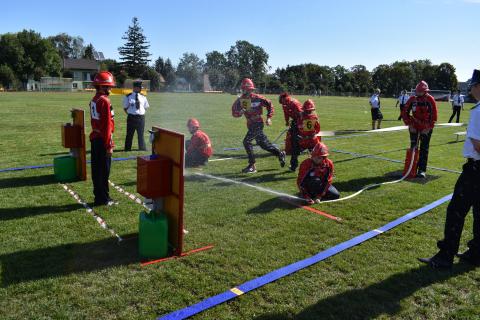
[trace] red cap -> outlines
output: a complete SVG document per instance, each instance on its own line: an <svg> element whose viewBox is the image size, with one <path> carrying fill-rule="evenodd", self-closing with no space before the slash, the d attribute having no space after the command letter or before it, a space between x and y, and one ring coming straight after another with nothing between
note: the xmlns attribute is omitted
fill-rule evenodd
<svg viewBox="0 0 480 320"><path fill-rule="evenodd" d="M115 81L113 76L110 72L106 71L99 71L95 76L92 84L95 86L107 86L114 87L115 85Z"/></svg>
<svg viewBox="0 0 480 320"><path fill-rule="evenodd" d="M429 91L429 89L428 84L424 81L423 80L419 82L416 87L415 90L417 94L420 93L424 93Z"/></svg>
<svg viewBox="0 0 480 320"><path fill-rule="evenodd" d="M249 78L244 78L242 81L241 85L241 89L244 90L248 91L251 90L255 90L255 87L253 81Z"/></svg>
<svg viewBox="0 0 480 320"><path fill-rule="evenodd" d="M312 151L311 156L314 157L328 156L329 154L328 148L324 143L320 142L316 144Z"/></svg>
<svg viewBox="0 0 480 320"><path fill-rule="evenodd" d="M198 120L194 118L190 118L187 123L187 127L195 127L200 128L200 124Z"/></svg>
<svg viewBox="0 0 480 320"><path fill-rule="evenodd" d="M315 106L314 102L310 99L309 99L305 101L303 105L303 110L306 111L311 111L315 110Z"/></svg>

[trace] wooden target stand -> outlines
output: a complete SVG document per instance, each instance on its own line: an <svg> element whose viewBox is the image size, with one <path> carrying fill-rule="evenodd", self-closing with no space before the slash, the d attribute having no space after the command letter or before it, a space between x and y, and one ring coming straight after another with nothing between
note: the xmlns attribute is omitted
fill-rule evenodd
<svg viewBox="0 0 480 320"><path fill-rule="evenodd" d="M143 262L142 266L160 262L175 258L181 257L213 248L211 245L186 252L183 251L184 243L184 141L184 135L179 133L154 126L151 131L153 136L152 149L152 156L137 157L137 192L148 198L153 198L154 204L154 211L160 211L167 216L168 224L168 241L172 249L171 251L172 255L168 257ZM165 165L167 161L170 165Z"/></svg>
<svg viewBox="0 0 480 320"><path fill-rule="evenodd" d="M62 125L62 145L66 148L70 148L71 153L74 158L76 158L76 163L77 179L84 181L87 179L86 164L86 155L85 132L85 125L84 110L80 109L72 109L71 111L72 123L69 123Z"/></svg>

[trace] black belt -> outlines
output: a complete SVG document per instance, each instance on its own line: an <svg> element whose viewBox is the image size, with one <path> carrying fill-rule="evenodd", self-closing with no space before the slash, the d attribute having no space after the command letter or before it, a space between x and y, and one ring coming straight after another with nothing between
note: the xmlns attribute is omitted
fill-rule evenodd
<svg viewBox="0 0 480 320"><path fill-rule="evenodd" d="M467 158L467 162L471 164L480 164L480 160L476 160L472 158Z"/></svg>
<svg viewBox="0 0 480 320"><path fill-rule="evenodd" d="M143 117L144 115L130 114L128 114L128 116L135 117Z"/></svg>

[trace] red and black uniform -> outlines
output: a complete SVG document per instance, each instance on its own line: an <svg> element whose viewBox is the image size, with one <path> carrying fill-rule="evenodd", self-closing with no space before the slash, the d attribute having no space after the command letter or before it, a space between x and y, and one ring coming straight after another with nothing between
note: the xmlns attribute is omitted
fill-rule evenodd
<svg viewBox="0 0 480 320"><path fill-rule="evenodd" d="M308 149L311 150L320 141L320 137L316 136L320 131L320 125L317 114L314 112L308 114L304 112L301 116L299 120L298 126L298 130L300 138L300 142L299 144L302 150Z"/></svg>
<svg viewBox="0 0 480 320"><path fill-rule="evenodd" d="M111 153L114 147L112 136L114 129L114 113L108 96L103 94L97 93L90 102L90 111L92 132L90 133L91 149L91 162L92 178L94 187L95 205L105 204L111 200L109 193L109 178L111 163Z"/></svg>
<svg viewBox="0 0 480 320"><path fill-rule="evenodd" d="M187 167L192 167L206 164L208 162L208 158L213 154L213 151L210 139L207 134L199 129L192 135L191 140L186 142L186 148L185 163Z"/></svg>
<svg viewBox="0 0 480 320"><path fill-rule="evenodd" d="M317 114L313 112L308 113L304 111L300 115L298 119L297 128L297 141L296 148L292 148L291 165L291 169L294 170L298 167L298 157L302 151L307 149L311 151L320 140L319 136L315 136L320 132L320 125Z"/></svg>
<svg viewBox="0 0 480 320"><path fill-rule="evenodd" d="M332 185L334 169L333 163L330 159L326 158L320 163L316 164L310 157L301 163L297 180L297 185L303 197L307 199L312 199L321 197L324 200L329 200L338 199L340 195L337 189Z"/></svg>
<svg viewBox="0 0 480 320"><path fill-rule="evenodd" d="M299 101L295 99L290 97L286 97L285 102L282 106L286 125L289 125L289 129L288 129L285 141L285 152L288 154L292 154L292 149L298 148L298 130L297 125L299 116L302 111L302 105Z"/></svg>
<svg viewBox="0 0 480 320"><path fill-rule="evenodd" d="M260 95L253 93L247 95L243 95L234 102L232 106L232 117L241 117L243 114L247 120L247 126L248 130L246 135L243 140L243 144L247 153L249 160L249 164L254 165L255 161L252 142L255 138L257 144L263 149L275 155L280 158L281 156L281 151L271 143L263 132L264 124L264 120L262 116L264 106L267 110L267 118L272 118L274 112L274 108L271 101Z"/></svg>
<svg viewBox="0 0 480 320"><path fill-rule="evenodd" d="M418 167L418 171L425 172L427 167L429 149L429 145L433 129L437 120L437 109L435 99L430 94L426 93L422 96L413 96L409 98L402 112L402 118L406 126L409 126L411 147L412 149L418 147L418 140L420 143L420 149Z"/></svg>

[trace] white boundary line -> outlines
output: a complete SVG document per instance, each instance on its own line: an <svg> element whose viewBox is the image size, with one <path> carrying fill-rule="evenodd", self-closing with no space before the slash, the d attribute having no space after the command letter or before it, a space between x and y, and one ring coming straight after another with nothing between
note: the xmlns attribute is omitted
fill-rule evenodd
<svg viewBox="0 0 480 320"><path fill-rule="evenodd" d="M345 151L332 148L331 151L333 152L352 155L356 156L359 158L371 158L381 160L398 163L404 163L404 161L378 156L369 154L361 154L361 153ZM447 172L460 174L462 172L460 171L459 171L443 168L431 166L427 166L427 168L435 170Z"/></svg>
<svg viewBox="0 0 480 320"><path fill-rule="evenodd" d="M226 178L212 175L208 174L200 173L197 172L192 174L205 177L212 179L218 180L224 182L233 184L237 184L247 186L251 188L257 189L257 190L272 194L282 197L289 198L289 199L305 201L305 199L300 197L295 196L280 192L266 188L236 180Z"/></svg>
<svg viewBox="0 0 480 320"><path fill-rule="evenodd" d="M109 184L116 190L120 193L125 195L126 196L131 200L138 204L143 206L146 210L150 211L151 209L143 202L144 201L134 194L128 192L118 185L109 180L108 179Z"/></svg>
<svg viewBox="0 0 480 320"><path fill-rule="evenodd" d="M104 219L100 216L91 208L88 205L80 196L67 185L65 184L60 184L66 192L70 194L74 199L86 209L86 212L90 214L99 224L102 228L108 231L114 236L117 238L118 242L124 241L123 240L115 231L115 230L109 227Z"/></svg>
<svg viewBox="0 0 480 320"><path fill-rule="evenodd" d="M129 191L124 190L121 186L117 185L111 181L110 180L108 181L111 186L120 193L125 195L126 196L131 200L136 203L143 206L148 212L152 210L148 205L146 205L144 201L136 195L128 192ZM184 234L186 234L190 232L185 229L183 229Z"/></svg>

